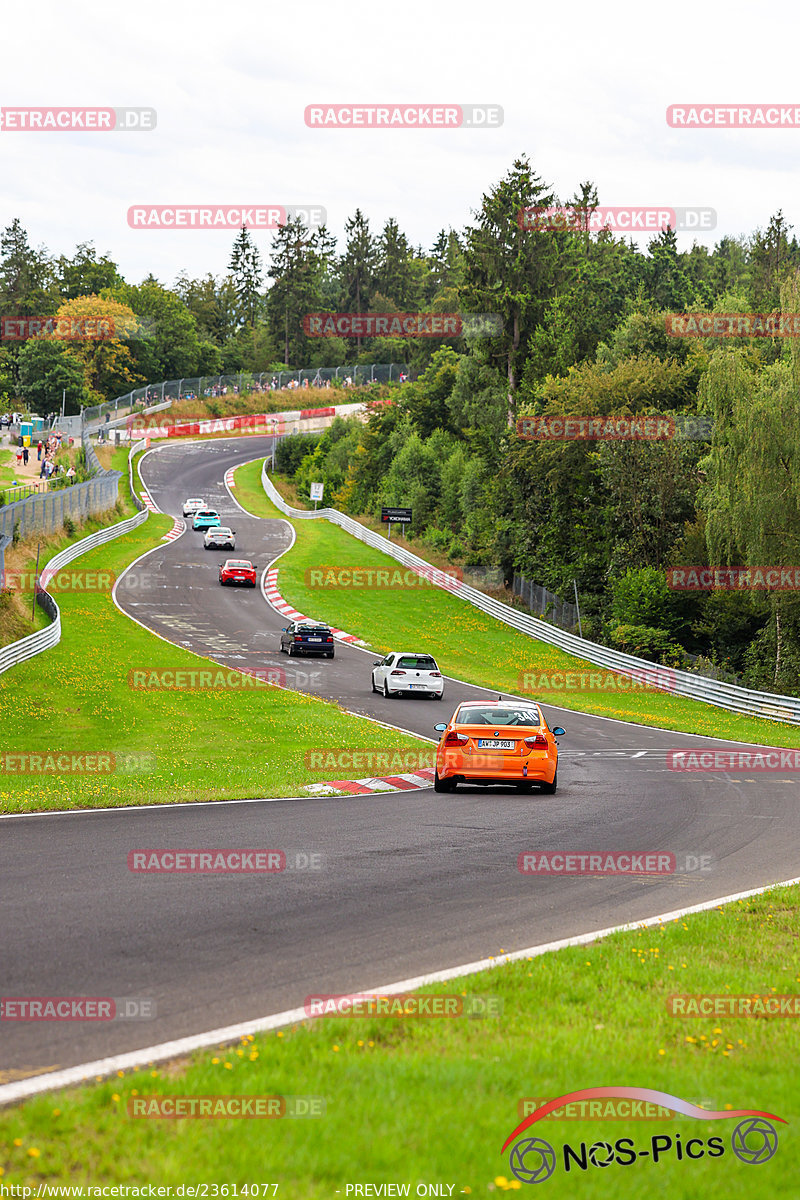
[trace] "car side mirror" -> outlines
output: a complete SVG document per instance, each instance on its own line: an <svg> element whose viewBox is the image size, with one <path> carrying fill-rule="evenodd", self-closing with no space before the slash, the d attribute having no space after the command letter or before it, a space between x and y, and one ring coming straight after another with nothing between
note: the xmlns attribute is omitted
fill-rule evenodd
<svg viewBox="0 0 800 1200"><path fill-rule="evenodd" d="M556 727L551 731L554 736L563 736L566 734L566 730L561 727Z"/></svg>
<svg viewBox="0 0 800 1200"><path fill-rule="evenodd" d="M288 627L286 627L282 629L281 632L288 632Z"/></svg>
<svg viewBox="0 0 800 1200"><path fill-rule="evenodd" d="M447 728L447 724L442 722L437 724L433 727L436 731L440 732L444 732Z"/></svg>
<svg viewBox="0 0 800 1200"><path fill-rule="evenodd" d="M373 662L373 667L376 667L382 665L380 661Z"/></svg>

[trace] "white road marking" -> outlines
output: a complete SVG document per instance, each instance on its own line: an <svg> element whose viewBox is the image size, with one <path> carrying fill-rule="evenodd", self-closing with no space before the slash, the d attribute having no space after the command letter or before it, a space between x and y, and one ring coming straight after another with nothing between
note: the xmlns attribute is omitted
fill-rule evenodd
<svg viewBox="0 0 800 1200"><path fill-rule="evenodd" d="M310 1020L303 1008L295 1008L176 1040L82 1064L0 1086L0 1105L18 1102L39 1093L82 1083L100 1077L189 1054L194 1051L225 1043L233 1043L246 1036ZM506 963L534 957L567 947L587 944L615 933L647 928L764 893L774 888L799 884L800 878L794 878L682 908L637 922L632 922L499 955L385 985L358 988L358 994L395 994L409 992L432 983L444 982L498 967Z"/></svg>

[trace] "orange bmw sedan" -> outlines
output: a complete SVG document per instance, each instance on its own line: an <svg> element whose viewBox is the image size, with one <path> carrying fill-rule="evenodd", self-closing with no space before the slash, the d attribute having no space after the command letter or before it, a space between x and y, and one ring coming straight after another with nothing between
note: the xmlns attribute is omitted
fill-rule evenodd
<svg viewBox="0 0 800 1200"><path fill-rule="evenodd" d="M460 782L484 785L510 783L522 792L531 792L536 784L543 793L554 794L557 789L558 745L555 739L567 732L559 726L551 730L537 703L506 700L465 702L458 707L448 723L439 723L433 727L441 734L437 754L434 787L435 792L451 792Z"/></svg>

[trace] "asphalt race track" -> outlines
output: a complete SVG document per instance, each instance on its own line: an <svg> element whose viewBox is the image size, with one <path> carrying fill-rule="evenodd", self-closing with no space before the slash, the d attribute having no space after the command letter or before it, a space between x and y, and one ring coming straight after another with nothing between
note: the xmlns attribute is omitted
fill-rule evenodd
<svg viewBox="0 0 800 1200"><path fill-rule="evenodd" d="M317 798L17 817L0 821L0 901L4 915L3 996L76 996L145 997L155 1001L155 1019L123 1022L1 1022L0 1079L73 1065L300 1006L309 994L350 992L663 912L796 876L800 821L796 782L787 776L680 775L666 769L665 750L707 744L691 737L544 707L551 724L564 724L558 793L553 797L477 788L437 796L432 790L341 798ZM259 591L219 588L216 573L222 552L204 552L201 535L189 530L142 561L116 595L126 612L162 636L230 667L283 668L288 684L428 737L459 700L488 694L450 679L443 704L426 699L388 700L370 691L371 653L338 643L335 660L291 659L278 652L278 634L287 621L268 606ZM244 516L222 484L226 469L269 452L270 440L260 437L169 446L148 455L141 470L159 508L179 516L185 496L202 495L237 532L237 555L253 559L261 570L291 542L286 523ZM126 867L128 849L144 847L273 847L321 854L321 868L265 875L133 875ZM711 855L708 868L652 878L524 876L516 868L520 851L599 850Z"/></svg>

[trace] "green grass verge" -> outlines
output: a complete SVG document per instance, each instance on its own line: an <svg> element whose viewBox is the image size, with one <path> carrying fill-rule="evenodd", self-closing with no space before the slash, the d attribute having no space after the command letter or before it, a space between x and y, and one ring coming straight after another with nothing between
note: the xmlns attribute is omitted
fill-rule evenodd
<svg viewBox="0 0 800 1200"><path fill-rule="evenodd" d="M51 755L57 752L112 754L118 771L92 775L24 774L7 769L0 774L0 813L297 794L307 784L374 772L343 769L322 771L306 765L305 753L329 746L388 751L428 750L428 744L348 715L337 705L272 686L175 691L133 690L129 685L129 671L196 671L210 667L209 661L161 640L123 615L114 605L109 592L58 592L63 638L58 646L0 676L0 728L14 730L13 753ZM131 561L153 546L173 524L169 516L152 514L143 525L75 562L82 572L106 572L117 578ZM70 538L49 545L41 565L66 545L93 531L90 523ZM236 672L225 672L225 677L248 682ZM147 769L133 769L140 760Z"/></svg>
<svg viewBox="0 0 800 1200"><path fill-rule="evenodd" d="M754 898L658 927L617 934L595 943L509 964L423 991L431 994L493 996L503 1009L490 1019L327 1018L272 1033L78 1089L42 1096L1 1114L3 1184L235 1184L279 1183L278 1196L317 1200L344 1195L347 1183L408 1183L452 1183L452 1195L484 1196L520 1188L499 1148L521 1120L518 1103L525 1098L548 1099L587 1087L619 1085L661 1090L709 1109L760 1109L782 1117L777 1154L767 1163L753 1166L740 1162L730 1150L735 1119L600 1120L547 1118L524 1135L544 1138L557 1150L558 1164L543 1193L552 1197L669 1196L676 1200L716 1197L797 1196L798 1157L793 1127L799 1112L795 1063L800 1052L800 1022L783 1018L677 1018L667 1014L670 994L797 994L800 966L795 934L800 910L799 888L780 888ZM296 1095L323 1097L326 1115L310 1120L132 1119L126 1107L134 1097L159 1096ZM652 1135L671 1135L674 1147L655 1164L650 1156L630 1165L563 1172L562 1146L631 1137L637 1150L648 1149ZM722 1157L677 1160L676 1138L721 1136L726 1149Z"/></svg>
<svg viewBox="0 0 800 1200"><path fill-rule="evenodd" d="M395 568L392 560L326 521L294 520L297 542L279 561L279 589L284 598L305 615L325 621L363 639L379 654L402 648L429 650L447 674L499 692L523 694L523 673L597 672L601 669L514 630L440 588L423 586L398 589L310 586L307 571L326 565L352 568ZM800 730L777 722L737 715L716 707L660 692L554 691L532 693L542 703L631 722L738 741L790 747L800 747ZM283 517L265 495L260 481L261 460L236 469L236 499L251 512L262 517ZM365 681L370 669L365 661Z"/></svg>

